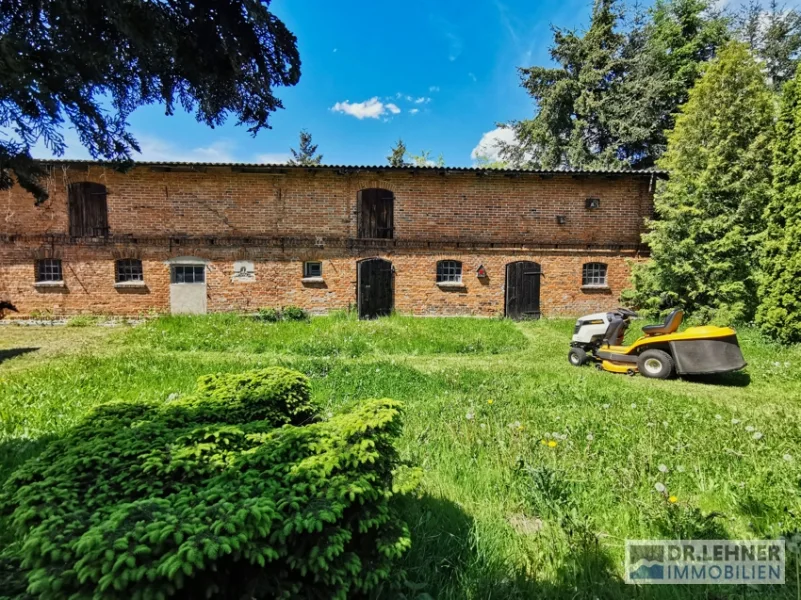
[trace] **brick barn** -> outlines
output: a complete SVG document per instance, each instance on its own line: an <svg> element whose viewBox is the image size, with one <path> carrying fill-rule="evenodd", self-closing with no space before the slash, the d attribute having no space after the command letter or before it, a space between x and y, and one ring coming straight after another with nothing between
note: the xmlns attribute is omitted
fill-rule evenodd
<svg viewBox="0 0 801 600"><path fill-rule="evenodd" d="M655 180L663 175L655 171L592 170L512 171L433 167L415 168L324 166L309 168L283 165L140 162L125 174L96 162L47 161L49 200L39 206L19 185L3 193L0 238L0 298L16 303L21 315L42 314L57 316L89 313L133 316L144 313L253 311L261 307L300 306L316 313L352 308L369 317L395 310L418 315L505 315L515 318L586 313L614 306L628 281L631 261L644 256L640 240L645 218L652 215Z"/></svg>

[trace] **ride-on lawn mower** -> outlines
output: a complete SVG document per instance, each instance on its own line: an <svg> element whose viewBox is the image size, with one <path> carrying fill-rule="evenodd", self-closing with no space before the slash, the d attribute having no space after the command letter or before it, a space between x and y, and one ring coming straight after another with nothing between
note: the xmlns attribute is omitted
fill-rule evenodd
<svg viewBox="0 0 801 600"><path fill-rule="evenodd" d="M568 358L572 365L580 366L594 360L597 369L632 375L639 373L650 378L666 379L675 373L682 375L693 374L715 374L739 370L745 367L746 363L740 350L735 330L728 327L705 326L691 327L682 332L676 333L684 317L683 311L675 310L668 315L664 323L642 327L644 335L629 346L622 346L624 336L632 318L636 318L638 314L623 307L606 313L598 313L580 317L575 326Z"/></svg>

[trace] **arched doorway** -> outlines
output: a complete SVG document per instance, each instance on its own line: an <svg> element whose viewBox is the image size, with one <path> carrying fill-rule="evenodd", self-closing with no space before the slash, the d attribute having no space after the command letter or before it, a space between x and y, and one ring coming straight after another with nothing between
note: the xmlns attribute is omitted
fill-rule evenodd
<svg viewBox="0 0 801 600"><path fill-rule="evenodd" d="M379 258L369 258L359 262L357 266L357 302L359 319L372 319L383 316L387 316L391 313L394 304L393 291L393 280L392 265L390 261Z"/></svg>
<svg viewBox="0 0 801 600"><path fill-rule="evenodd" d="M527 261L520 261L507 264L506 269L505 304L505 315L509 318L518 320L523 319L537 319L541 317L540 306L540 285L541 269L538 263Z"/></svg>

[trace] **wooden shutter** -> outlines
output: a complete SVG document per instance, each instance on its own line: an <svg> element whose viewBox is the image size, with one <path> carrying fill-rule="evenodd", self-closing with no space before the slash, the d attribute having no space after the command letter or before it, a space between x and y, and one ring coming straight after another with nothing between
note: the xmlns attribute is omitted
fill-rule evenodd
<svg viewBox="0 0 801 600"><path fill-rule="evenodd" d="M392 239L394 235L394 197L391 191L380 189L366 189L358 192L357 201L359 218L358 223L358 237L370 239Z"/></svg>
<svg viewBox="0 0 801 600"><path fill-rule="evenodd" d="M90 182L78 182L70 185L68 189L68 201L69 229L71 237L106 237L109 233L108 221L107 192L104 185Z"/></svg>

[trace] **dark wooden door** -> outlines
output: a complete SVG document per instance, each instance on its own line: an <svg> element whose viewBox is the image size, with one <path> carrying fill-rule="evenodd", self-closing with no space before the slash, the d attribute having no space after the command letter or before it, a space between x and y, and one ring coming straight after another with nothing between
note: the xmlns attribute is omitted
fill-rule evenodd
<svg viewBox="0 0 801 600"><path fill-rule="evenodd" d="M370 319L389 315L393 307L393 278L391 262L383 259L376 258L364 260L358 263L357 282L357 298L359 318L364 319Z"/></svg>
<svg viewBox="0 0 801 600"><path fill-rule="evenodd" d="M357 200L359 213L358 222L358 238L363 239L392 239L394 235L394 195L390 190L372 188L359 191Z"/></svg>
<svg viewBox="0 0 801 600"><path fill-rule="evenodd" d="M101 184L88 182L71 183L68 189L69 230L72 237L104 237L109 235L107 197L106 187Z"/></svg>
<svg viewBox="0 0 801 600"><path fill-rule="evenodd" d="M506 316L513 319L538 319L540 315L540 284L541 270L539 264L527 261L506 264Z"/></svg>

